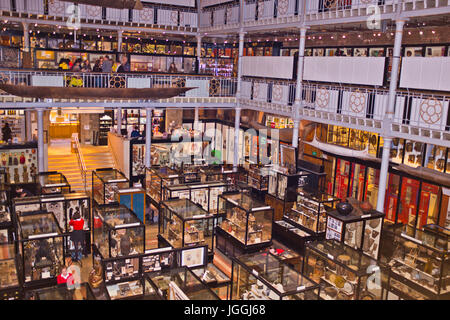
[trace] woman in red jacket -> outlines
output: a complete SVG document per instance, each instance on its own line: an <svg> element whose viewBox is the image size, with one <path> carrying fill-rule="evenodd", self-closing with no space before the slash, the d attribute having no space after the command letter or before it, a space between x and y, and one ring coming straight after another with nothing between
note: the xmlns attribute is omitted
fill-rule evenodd
<svg viewBox="0 0 450 320"><path fill-rule="evenodd" d="M75 248L74 257L73 255L72 260L77 261L81 260L82 258L83 247L84 241L84 229L83 231L84 224L84 220L81 216L78 210L73 214L71 221L70 219L69 225L72 226L73 230L70 236Z"/></svg>
<svg viewBox="0 0 450 320"><path fill-rule="evenodd" d="M64 266L61 271L61 274L57 276L57 282L58 284L62 284L67 283L67 280L72 276L71 273L68 272L66 267Z"/></svg>

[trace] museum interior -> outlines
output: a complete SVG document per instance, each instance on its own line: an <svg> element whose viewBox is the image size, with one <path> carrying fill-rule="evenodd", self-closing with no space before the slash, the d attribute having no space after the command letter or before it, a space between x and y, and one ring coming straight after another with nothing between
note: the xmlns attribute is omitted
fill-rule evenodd
<svg viewBox="0 0 450 320"><path fill-rule="evenodd" d="M0 300L450 300L450 0L0 0Z"/></svg>

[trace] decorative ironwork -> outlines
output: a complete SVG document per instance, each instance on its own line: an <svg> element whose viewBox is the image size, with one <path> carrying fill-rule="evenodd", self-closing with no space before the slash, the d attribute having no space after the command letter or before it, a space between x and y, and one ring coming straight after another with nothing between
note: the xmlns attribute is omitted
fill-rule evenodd
<svg viewBox="0 0 450 320"><path fill-rule="evenodd" d="M433 97L432 97L423 101L420 106L420 117L425 123L430 124L434 124L440 121L442 116L443 108L443 107L442 103Z"/></svg>

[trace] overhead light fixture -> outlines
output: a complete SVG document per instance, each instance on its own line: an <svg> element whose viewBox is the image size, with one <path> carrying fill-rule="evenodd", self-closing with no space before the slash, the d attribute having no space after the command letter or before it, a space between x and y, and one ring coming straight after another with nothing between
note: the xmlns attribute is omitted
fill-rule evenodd
<svg viewBox="0 0 450 320"><path fill-rule="evenodd" d="M419 34L422 35L423 35L423 31L420 31Z"/></svg>
<svg viewBox="0 0 450 320"><path fill-rule="evenodd" d="M412 32L408 31L408 35L411 35L411 33Z"/></svg>
<svg viewBox="0 0 450 320"><path fill-rule="evenodd" d="M435 34L436 33L433 29L432 32L432 34Z"/></svg>
<svg viewBox="0 0 450 320"><path fill-rule="evenodd" d="M140 0L136 0L134 7L135 10L143 10L143 5Z"/></svg>

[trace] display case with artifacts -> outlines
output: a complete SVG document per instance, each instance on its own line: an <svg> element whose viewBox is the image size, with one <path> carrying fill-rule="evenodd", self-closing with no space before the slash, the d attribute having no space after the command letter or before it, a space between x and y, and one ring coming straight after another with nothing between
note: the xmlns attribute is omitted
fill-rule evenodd
<svg viewBox="0 0 450 320"><path fill-rule="evenodd" d="M66 178L63 174L56 171L50 172L42 172L37 174L37 179L39 194L53 194L70 193L70 185Z"/></svg>
<svg viewBox="0 0 450 320"><path fill-rule="evenodd" d="M209 263L205 266L191 269L193 273L197 275L197 277L213 291L222 300L228 300L229 298L231 282L231 279L215 265L213 263Z"/></svg>
<svg viewBox="0 0 450 320"><path fill-rule="evenodd" d="M273 228L273 239L276 239L290 246L303 255L304 251L305 243L309 241L314 240L315 237L311 234L305 231L290 223L283 220L279 220L277 221L273 221L272 230Z"/></svg>
<svg viewBox="0 0 450 320"><path fill-rule="evenodd" d="M289 209L285 214L283 218L284 221L291 223L309 233L310 234L323 239L325 235L326 229L327 216L326 214L328 210L331 210L340 199L328 194L320 192L313 192L306 190L303 188L298 188L297 200L290 211Z"/></svg>
<svg viewBox="0 0 450 320"><path fill-rule="evenodd" d="M430 299L435 300L439 299L446 300L450 299L450 271L449 238L448 233L443 232L434 227L428 227L420 229L416 229L407 225L405 225L394 229L393 253L388 257L383 257L390 268L388 299Z"/></svg>
<svg viewBox="0 0 450 320"><path fill-rule="evenodd" d="M244 253L257 251L270 245L272 240L272 229L273 209L250 195L248 191L239 193L234 192L220 195L218 203L218 214L223 215L224 219L216 228L216 246L224 253L231 256L239 255Z"/></svg>
<svg viewBox="0 0 450 320"><path fill-rule="evenodd" d="M108 168L103 169L97 169L94 171L92 171L92 195L94 202L98 205L102 205L115 203L119 203L119 190L129 188L129 181L123 173L116 169Z"/></svg>
<svg viewBox="0 0 450 320"><path fill-rule="evenodd" d="M14 237L15 227L12 220L11 215L11 206L9 205L8 192L5 187L0 185L0 200L0 244L7 242L13 242L15 238Z"/></svg>
<svg viewBox="0 0 450 320"><path fill-rule="evenodd" d="M156 289L156 291L163 300L221 300L206 284L204 284L201 280L192 270L186 267L170 269L162 271L150 273L145 276L146 280Z"/></svg>
<svg viewBox="0 0 450 320"><path fill-rule="evenodd" d="M0 166L5 167L6 169L6 182L9 184L18 184L35 183L38 171L37 148L37 142L28 142L30 143L0 145Z"/></svg>
<svg viewBox="0 0 450 320"><path fill-rule="evenodd" d="M252 188L261 192L266 192L268 189L268 183L270 167L269 165L245 164L241 166L246 171L246 177L243 178L243 181L248 184Z"/></svg>
<svg viewBox="0 0 450 320"><path fill-rule="evenodd" d="M17 217L18 221L18 243L24 287L30 287L55 284L57 275L61 272L60 268L64 263L64 235L62 231L59 227L53 212L32 212L30 213L25 213Z"/></svg>
<svg viewBox="0 0 450 320"><path fill-rule="evenodd" d="M214 241L213 235L215 226L221 222L222 218L216 214L212 214L205 210L199 205L188 199L172 199L161 202L159 223L158 242L161 246L171 246L175 248L179 248L202 245L208 245L208 250L211 255L213 253Z"/></svg>
<svg viewBox="0 0 450 320"><path fill-rule="evenodd" d="M144 296L144 283L142 279L135 279L137 280L124 281L106 285L106 288L109 300L131 300L142 299ZM152 295L150 287L148 293Z"/></svg>
<svg viewBox="0 0 450 320"><path fill-rule="evenodd" d="M292 268L287 264L274 256L270 253L258 252L237 257L232 259L232 277L231 300L318 300L320 292L320 287L309 278Z"/></svg>
<svg viewBox="0 0 450 320"><path fill-rule="evenodd" d="M69 301L95 300L95 297L93 293L91 288L88 283L81 283L79 288L69 289L66 284L62 284L46 288L38 289L28 294L36 300Z"/></svg>
<svg viewBox="0 0 450 320"><path fill-rule="evenodd" d="M281 220L284 214L291 209L294 204L297 200L297 188L305 186L307 184L308 178L311 174L305 171L288 170L287 168L276 166L272 166L269 171L268 182L268 192L265 197L266 203L275 209L274 216L275 220Z"/></svg>
<svg viewBox="0 0 450 320"><path fill-rule="evenodd" d="M94 260L109 259L109 258L124 257L142 254L145 250L145 225L139 219L133 211L121 204L110 205L93 208L93 238ZM117 274L120 276L122 269L117 271L121 271ZM113 265L110 270L113 272ZM132 268L137 268L134 264ZM127 273L131 270L126 269Z"/></svg>
<svg viewBox="0 0 450 320"><path fill-rule="evenodd" d="M238 168L237 170L233 170L232 165L223 165L210 165L206 167L202 167L200 170L200 176L201 182L214 181L222 181L228 184L232 188L236 188L233 190L230 189L229 191L236 191L238 187L238 182L245 182L246 177L245 172L242 168Z"/></svg>
<svg viewBox="0 0 450 320"><path fill-rule="evenodd" d="M327 211L327 216L326 239L334 239L343 242L351 247L361 251L375 259L378 259L381 235L385 214L372 209L368 202L361 202L351 198L347 198L347 202L341 202L336 204L336 210Z"/></svg>
<svg viewBox="0 0 450 320"><path fill-rule="evenodd" d="M146 168L146 192L155 206L159 207L159 203L161 202L162 198L163 187L171 185L177 185L183 183L183 179L179 172L168 167L159 167L153 168Z"/></svg>
<svg viewBox="0 0 450 320"><path fill-rule="evenodd" d="M324 240L320 241L314 241L307 244L303 266L303 273L321 286L320 294L320 298L324 300L381 300L383 296L382 279L385 269L380 267L377 261L371 258L360 251L352 248L343 243L333 240Z"/></svg>
<svg viewBox="0 0 450 320"><path fill-rule="evenodd" d="M303 260L303 256L299 254L297 250L278 241L273 238L273 242L271 246L265 249L265 252L269 252L273 255L278 259L286 263L294 269L301 273Z"/></svg>
<svg viewBox="0 0 450 320"><path fill-rule="evenodd" d="M198 183L194 183L175 185L171 185L164 187L163 192L163 199L166 200L176 198L184 199L188 199L195 203L200 205L203 209L213 214L217 213L218 202L218 196L225 192L230 191L231 188L229 184L221 181L208 181L210 182Z"/></svg>
<svg viewBox="0 0 450 320"><path fill-rule="evenodd" d="M2 243L4 244L0 244L0 300L17 300L22 298L22 292L19 274L18 270L19 262L16 256L14 244Z"/></svg>

